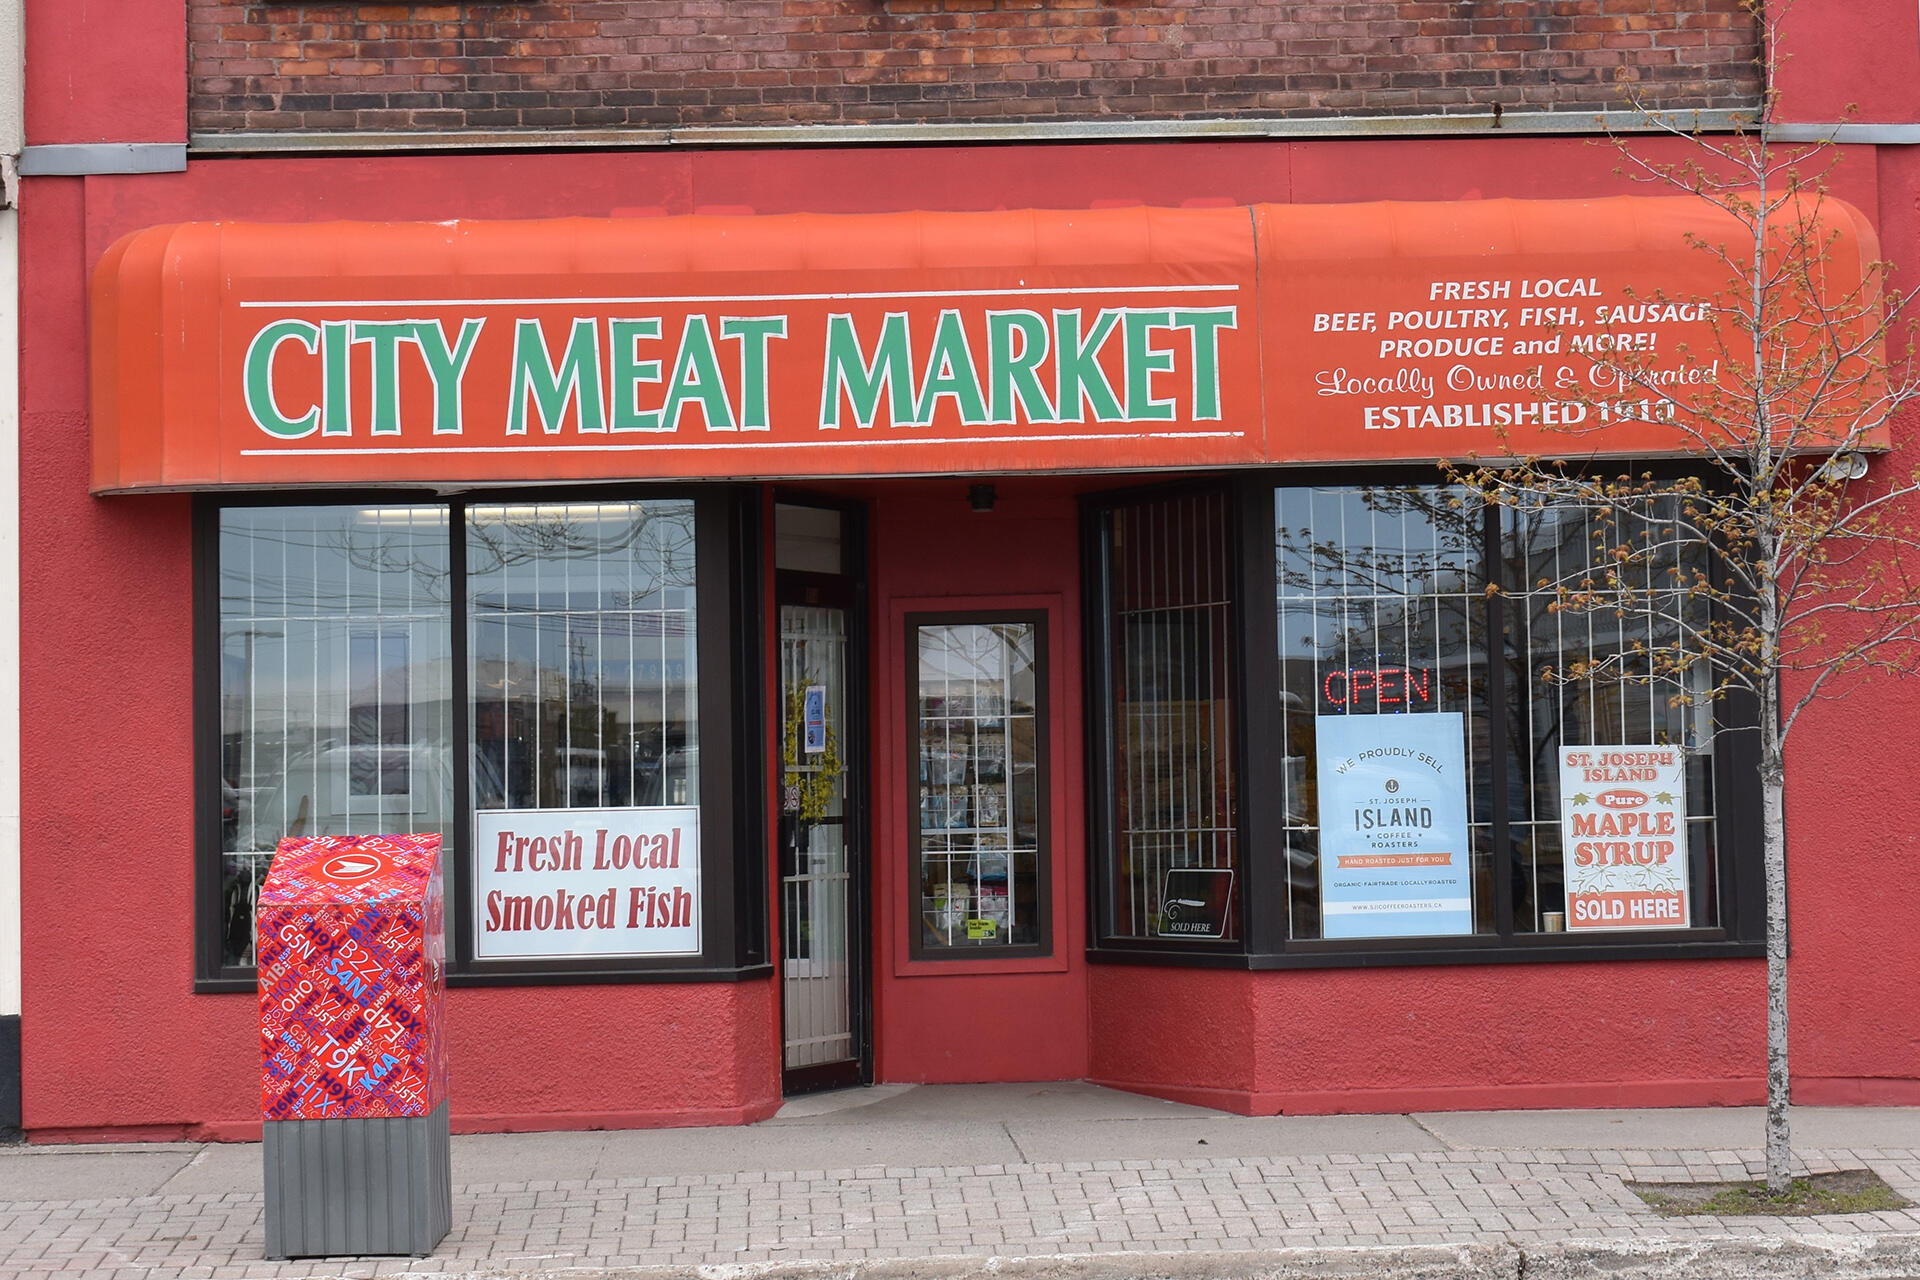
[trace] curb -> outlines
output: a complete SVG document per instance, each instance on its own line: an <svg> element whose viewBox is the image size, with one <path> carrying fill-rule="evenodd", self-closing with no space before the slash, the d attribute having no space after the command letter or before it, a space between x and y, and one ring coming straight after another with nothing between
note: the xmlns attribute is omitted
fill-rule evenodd
<svg viewBox="0 0 1920 1280"><path fill-rule="evenodd" d="M1920 1275L1920 1239L1905 1235L1865 1236L1800 1235L1769 1237L1712 1237L1692 1240L1594 1241L1568 1240L1526 1249L1520 1273L1526 1280L1727 1280L1806 1280L1809 1276L1843 1280L1913 1280Z"/></svg>
<svg viewBox="0 0 1920 1280"><path fill-rule="evenodd" d="M458 1280L1521 1280L1522 1253L1508 1244L1461 1244L1387 1247L1334 1247L1216 1252L1124 1252L1003 1257L948 1256L840 1261L808 1261L623 1268L589 1266L519 1269L484 1263L477 1267L457 1263L444 1271L431 1271L431 1261L413 1263L407 1274Z"/></svg>
<svg viewBox="0 0 1920 1280"><path fill-rule="evenodd" d="M1017 1257L950 1256L846 1261L808 1261L644 1267L506 1265L450 1259L440 1268L432 1258L402 1263L407 1274L455 1280L1808 1280L1920 1280L1920 1237L1785 1236L1781 1237L1710 1237L1687 1240L1572 1240L1528 1245L1476 1244L1382 1247L1367 1246L1182 1253L1124 1252ZM365 1261L336 1274L365 1276Z"/></svg>

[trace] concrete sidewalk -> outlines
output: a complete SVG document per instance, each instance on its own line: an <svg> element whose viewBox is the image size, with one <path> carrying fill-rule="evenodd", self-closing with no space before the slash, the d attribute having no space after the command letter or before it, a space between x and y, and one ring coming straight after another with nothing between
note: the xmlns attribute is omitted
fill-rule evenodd
<svg viewBox="0 0 1920 1280"><path fill-rule="evenodd" d="M27 1148L0 1151L0 1274L173 1278L263 1276L696 1274L714 1280L744 1274L892 1277L1034 1276L1037 1280L1312 1276L1475 1277L1920 1277L1920 1210L1813 1218L1656 1218L1621 1181L1724 1180L1758 1173L1762 1118L1757 1110L1454 1113L1375 1117L1239 1117L1073 1084L873 1088L800 1100L752 1128L472 1136L454 1139L454 1230L432 1258L265 1263L259 1149L254 1145ZM1795 1116L1795 1151L1808 1170L1868 1167L1920 1203L1920 1110L1801 1110Z"/></svg>

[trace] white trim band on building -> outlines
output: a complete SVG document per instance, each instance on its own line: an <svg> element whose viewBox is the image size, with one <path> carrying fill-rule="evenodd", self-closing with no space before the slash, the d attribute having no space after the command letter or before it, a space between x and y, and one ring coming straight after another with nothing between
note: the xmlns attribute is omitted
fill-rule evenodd
<svg viewBox="0 0 1920 1280"><path fill-rule="evenodd" d="M1767 128L1766 135L1770 140L1799 143L1831 142L1838 144L1873 145L1920 145L1920 123L1776 123Z"/></svg>
<svg viewBox="0 0 1920 1280"><path fill-rule="evenodd" d="M1721 110L1679 113L1597 112L1524 112L1410 116L1085 122L754 126L563 130L473 130L195 134L188 143L91 143L27 146L19 168L24 177L180 172L186 168L189 151L203 155L290 153L552 149L571 150L1042 142L1504 136L1576 136L1677 131L1719 134L1754 128L1752 112ZM1766 137L1777 142L1904 146L1920 144L1920 123L1809 123L1767 125Z"/></svg>
<svg viewBox="0 0 1920 1280"><path fill-rule="evenodd" d="M185 171L187 159L187 143L131 142L83 143L28 145L22 151L19 171L22 177L160 173Z"/></svg>
<svg viewBox="0 0 1920 1280"><path fill-rule="evenodd" d="M1617 111L1491 112L1409 116L1290 118L1237 117L1208 119L994 123L903 122L890 124L742 126L561 130L474 130L193 134L189 145L198 155L284 152L545 149L623 149L761 146L856 146L946 143L1050 142L1558 135L1582 136L1672 130L1723 133L1753 126L1753 110L1652 113Z"/></svg>

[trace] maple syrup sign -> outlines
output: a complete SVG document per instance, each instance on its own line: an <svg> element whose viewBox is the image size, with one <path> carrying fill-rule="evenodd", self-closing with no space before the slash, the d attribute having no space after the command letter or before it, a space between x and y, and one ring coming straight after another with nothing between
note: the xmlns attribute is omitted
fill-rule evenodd
<svg viewBox="0 0 1920 1280"><path fill-rule="evenodd" d="M1567 926L1568 931L1683 928L1690 924L1684 752L1680 747L1619 745L1566 748L1560 752Z"/></svg>

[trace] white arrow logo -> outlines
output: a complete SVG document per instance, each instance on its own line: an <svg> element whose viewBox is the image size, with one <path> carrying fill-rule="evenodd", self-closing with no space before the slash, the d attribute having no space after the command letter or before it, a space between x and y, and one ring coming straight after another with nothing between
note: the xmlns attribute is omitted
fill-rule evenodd
<svg viewBox="0 0 1920 1280"><path fill-rule="evenodd" d="M353 880L367 877L381 871L384 865L381 860L361 855L341 855L330 860L322 866L322 874L333 880Z"/></svg>

